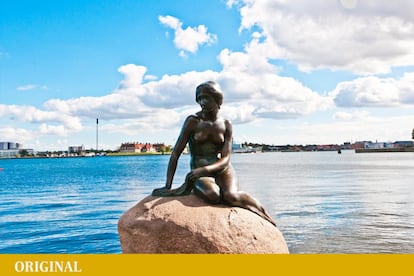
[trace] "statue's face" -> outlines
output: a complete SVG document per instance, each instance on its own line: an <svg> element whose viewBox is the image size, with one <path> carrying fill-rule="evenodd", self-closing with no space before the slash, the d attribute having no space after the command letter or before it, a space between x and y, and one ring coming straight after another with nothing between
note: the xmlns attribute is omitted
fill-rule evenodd
<svg viewBox="0 0 414 276"><path fill-rule="evenodd" d="M209 112L218 110L218 105L214 97L209 93L201 92L198 98L198 102L203 111L205 111Z"/></svg>

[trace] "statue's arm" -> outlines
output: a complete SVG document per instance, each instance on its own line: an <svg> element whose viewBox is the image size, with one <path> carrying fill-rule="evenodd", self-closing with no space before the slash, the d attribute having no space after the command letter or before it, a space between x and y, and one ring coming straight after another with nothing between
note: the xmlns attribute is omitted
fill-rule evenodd
<svg viewBox="0 0 414 276"><path fill-rule="evenodd" d="M172 186L173 179L176 171L178 160L182 153L188 141L196 123L196 118L193 116L189 116L185 121L182 128L179 136L170 157L167 169L167 175L165 187L169 190Z"/></svg>

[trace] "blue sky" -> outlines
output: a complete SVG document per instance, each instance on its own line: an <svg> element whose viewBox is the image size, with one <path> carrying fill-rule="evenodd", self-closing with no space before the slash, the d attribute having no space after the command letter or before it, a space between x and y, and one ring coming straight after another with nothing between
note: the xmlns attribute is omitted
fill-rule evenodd
<svg viewBox="0 0 414 276"><path fill-rule="evenodd" d="M366 140L383 141L409 140L414 123L414 16L414 4L409 0L387 1L360 0L226 1L17 1L2 2L0 12L0 141L14 141L36 150L60 150L72 145L84 145L88 148L95 148L95 119L99 118L100 148L115 149L123 142L133 141L174 143L185 117L199 109L194 99L195 86L207 80L215 80L221 85L225 96L221 114L233 121L235 140L274 144L342 143L346 141Z"/></svg>

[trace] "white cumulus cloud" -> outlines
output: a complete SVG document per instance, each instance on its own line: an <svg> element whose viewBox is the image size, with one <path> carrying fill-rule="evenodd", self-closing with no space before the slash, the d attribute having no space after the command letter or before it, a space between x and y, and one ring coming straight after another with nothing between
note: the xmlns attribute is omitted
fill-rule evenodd
<svg viewBox="0 0 414 276"><path fill-rule="evenodd" d="M364 75L390 72L391 67L414 65L414 1L406 0L389 1L383 0L366 0L353 3L349 1L343 1L342 5L337 1L318 0L314 1L298 0L287 1L281 0L247 0L238 2L242 19L241 30L259 27L264 38L262 43L266 45L267 57L272 58L289 60L295 63L303 70L311 70L323 68L334 70L349 70L355 73ZM229 1L230 5L236 1Z"/></svg>
<svg viewBox="0 0 414 276"><path fill-rule="evenodd" d="M297 118L319 110L325 110L334 105L329 97L319 95L293 78L278 76L276 67L270 64L265 55L260 51L250 51L251 48L244 52L232 52L226 49L221 52L219 59L223 66L223 69L216 80L221 84L225 94L224 102L236 107L246 104L254 108L247 108L241 109L246 113L251 113L242 116L244 119L236 118L236 121L245 122L246 118L255 119L265 118L278 119L284 119Z"/></svg>
<svg viewBox="0 0 414 276"><path fill-rule="evenodd" d="M60 111L61 110L49 111L41 110L35 107L31 106L8 105L4 105L0 104L0 117L7 118L10 120L17 122L25 122L37 124L48 123L60 123L64 125L68 131L80 131L82 128L79 118L72 116Z"/></svg>
<svg viewBox="0 0 414 276"><path fill-rule="evenodd" d="M178 19L172 16L159 16L159 21L164 25L174 30L174 44L177 49L181 50L180 55L185 56L186 52L192 53L196 53L199 47L203 45L211 45L217 41L217 35L208 32L207 26L201 25L195 27L191 27L183 28L183 23Z"/></svg>
<svg viewBox="0 0 414 276"><path fill-rule="evenodd" d="M25 128L16 127L12 127L8 126L9 127L0 127L0 141L18 141L21 143L23 143L30 140L34 138L34 132L31 131Z"/></svg>
<svg viewBox="0 0 414 276"><path fill-rule="evenodd" d="M390 78L381 78L373 76L360 78L350 81L339 83L332 93L333 100L337 106L344 107L391 107L407 105L414 105L414 73L405 73L400 79Z"/></svg>

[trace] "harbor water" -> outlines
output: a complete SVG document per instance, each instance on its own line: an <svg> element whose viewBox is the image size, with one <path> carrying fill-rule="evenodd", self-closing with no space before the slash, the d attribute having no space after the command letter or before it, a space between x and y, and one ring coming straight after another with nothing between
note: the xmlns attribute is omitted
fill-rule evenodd
<svg viewBox="0 0 414 276"><path fill-rule="evenodd" d="M341 155L334 152L315 152L235 154L231 157L238 176L241 190L246 191L260 201L276 221L286 240L291 253L414 253L414 153L371 153L357 154L352 151L343 151ZM153 188L164 186L168 155L147 156L43 159L0 159L0 253L121 253L117 229L117 222L122 213L148 195ZM181 185L189 167L189 155L182 155L173 185Z"/></svg>

